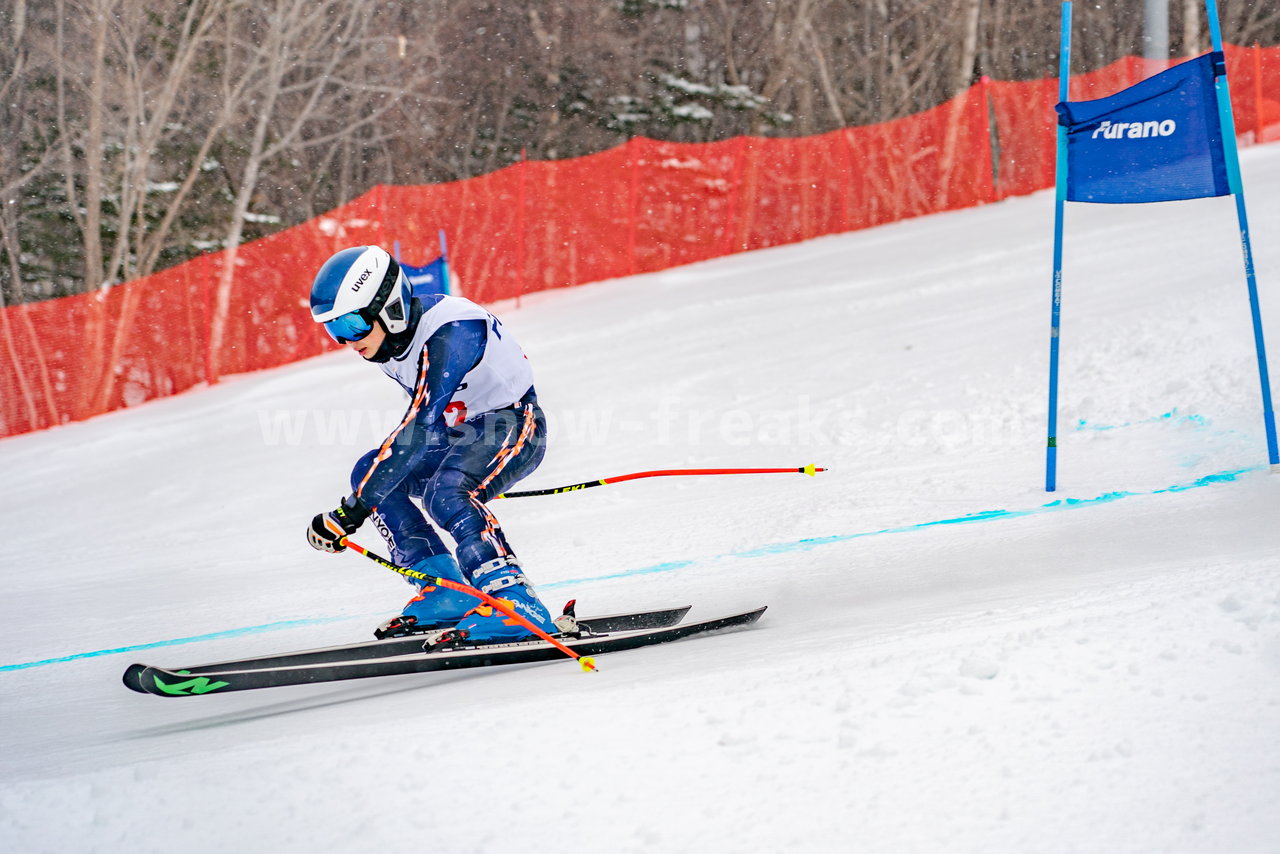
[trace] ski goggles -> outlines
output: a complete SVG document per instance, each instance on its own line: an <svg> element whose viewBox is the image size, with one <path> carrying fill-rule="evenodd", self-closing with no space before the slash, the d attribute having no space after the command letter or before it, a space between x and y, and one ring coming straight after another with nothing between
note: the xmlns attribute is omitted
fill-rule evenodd
<svg viewBox="0 0 1280 854"><path fill-rule="evenodd" d="M359 311L353 311L323 323L324 328L331 338L340 344L344 344L361 340L372 332L372 323Z"/></svg>

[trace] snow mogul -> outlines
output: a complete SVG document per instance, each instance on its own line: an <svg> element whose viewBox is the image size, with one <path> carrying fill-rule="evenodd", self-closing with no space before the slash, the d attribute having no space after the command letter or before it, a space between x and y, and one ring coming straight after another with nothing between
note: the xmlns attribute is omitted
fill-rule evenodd
<svg viewBox="0 0 1280 854"><path fill-rule="evenodd" d="M346 550L343 540L370 518L388 544L394 562L422 573L467 584L509 603L511 608L547 632L557 631L549 613L532 589L487 502L535 470L545 454L546 419L536 400L531 365L515 340L498 319L467 299L437 294L414 294L398 263L382 247L362 246L336 252L317 272L310 294L311 315L333 339L379 367L410 396L405 416L381 445L358 459L351 473L351 492L335 509L315 516L306 534L312 547L332 554ZM447 637L484 644L531 638L530 630L472 596L426 584L401 612L374 631L377 638L433 629L453 629ZM436 527L449 533L457 548L451 554Z"/></svg>

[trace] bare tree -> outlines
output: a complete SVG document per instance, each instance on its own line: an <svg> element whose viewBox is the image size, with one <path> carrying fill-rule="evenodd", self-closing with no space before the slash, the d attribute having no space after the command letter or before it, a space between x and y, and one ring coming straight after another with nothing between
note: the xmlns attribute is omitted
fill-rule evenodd
<svg viewBox="0 0 1280 854"><path fill-rule="evenodd" d="M1273 3L1261 2L1246 2L1246 0L1228 0L1222 7L1222 27L1225 39L1240 45L1249 45L1255 43L1273 43L1276 39L1276 31L1280 24L1280 8Z"/></svg>
<svg viewBox="0 0 1280 854"><path fill-rule="evenodd" d="M1182 33L1182 53L1187 56L1194 56L1200 53L1200 44L1201 22L1200 10L1202 6L1202 0L1183 0L1182 9L1183 20Z"/></svg>
<svg viewBox="0 0 1280 854"><path fill-rule="evenodd" d="M117 0L83 0L68 7L67 0L57 0L57 55L68 56L73 51L85 50L89 67L74 69L58 62L58 119L63 147L63 174L72 216L78 225L83 241L83 276L86 288L97 288L105 284L102 247L105 143L107 114L106 63L108 31ZM76 124L68 101L77 93L68 90L79 90L84 95L82 110L84 135L73 135L69 130ZM88 22L87 43L83 46L67 32L66 21L70 13ZM76 178L82 171L83 181L78 183Z"/></svg>
<svg viewBox="0 0 1280 854"><path fill-rule="evenodd" d="M245 120L231 128L244 147L224 241L227 252L217 286L210 340L210 381L216 381L236 271L236 257L264 166L290 152L329 144L363 127L372 126L395 108L407 89L403 81L384 82L375 70L386 63L391 44L371 30L377 4L372 0L273 0L255 5L228 22L229 42L235 49L223 74L246 83L235 105ZM343 105L348 109L336 111L335 105Z"/></svg>
<svg viewBox="0 0 1280 854"><path fill-rule="evenodd" d="M20 302L24 300L20 232L23 209L23 190L34 180L44 175L49 165L59 155L59 147L33 116L37 90L34 83L39 71L31 48L25 0L16 0L7 13L0 12L0 21L7 25L5 34L0 37L0 67L5 70L0 83L0 152L4 153L0 158L0 246L5 256L4 270L0 271L0 309L10 300Z"/></svg>
<svg viewBox="0 0 1280 854"><path fill-rule="evenodd" d="M205 0L191 0L184 9L164 6L155 11L142 0L128 0L118 12L112 31L116 72L113 84L121 96L119 124L123 137L114 174L116 195L114 231L117 237L105 268L109 278L131 278L151 273L201 164L201 150L192 157L181 184L172 180L182 174L168 171L183 164L158 163L161 152L171 147L176 137L190 138L197 115L191 107L205 108L192 76L194 65L209 54L209 35L220 16L238 6ZM214 132L220 123L199 117Z"/></svg>

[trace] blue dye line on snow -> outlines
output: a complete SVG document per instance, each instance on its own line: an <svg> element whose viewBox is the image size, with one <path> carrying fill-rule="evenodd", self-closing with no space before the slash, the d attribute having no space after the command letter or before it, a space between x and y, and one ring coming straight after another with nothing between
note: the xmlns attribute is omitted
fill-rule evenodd
<svg viewBox="0 0 1280 854"><path fill-rule="evenodd" d="M1108 493L1088 499L1059 499L1034 508L1019 510L988 510L962 516L869 531L798 540L772 544L748 550L718 555L698 561L676 561L609 574L567 580L539 586L546 589L588 582L611 580L675 571L696 563L713 561L728 558L758 558L807 551L824 546L875 536L915 532L936 527L979 523L1018 518L1062 510L1105 504L1126 498L1176 493L1215 484L1235 482L1244 475L1266 468L1262 465L1203 476L1192 482L1144 492L1121 491Z"/></svg>
<svg viewBox="0 0 1280 854"><path fill-rule="evenodd" d="M1211 421L1206 417L1196 414L1181 414L1176 408L1160 415L1136 421L1113 425L1109 424L1096 424L1081 418L1077 423L1075 429L1079 431L1088 431L1103 432L1148 424L1164 422L1172 422L1182 424L1191 424L1197 427L1207 427L1211 425Z"/></svg>
<svg viewBox="0 0 1280 854"><path fill-rule="evenodd" d="M1266 468L1262 465L1203 476L1192 482L1144 492L1117 491L1086 499L1059 499L1033 508L1020 510L988 510L962 516L869 531L795 540L694 560L673 561L639 568L539 585L540 589L552 589L571 585L674 572L701 563L728 558L755 558L807 551L824 546L874 536L915 532L936 527L980 523L1017 518L1074 508L1101 505L1127 498L1177 493L1216 484L1235 482L1245 475ZM297 627L338 622L350 617L321 617L317 618L287 620L236 629L110 649L99 650L43 660L10 665L0 665L0 673L89 658L261 633Z"/></svg>
<svg viewBox="0 0 1280 854"><path fill-rule="evenodd" d="M8 665L0 665L0 672L12 671L96 657L184 644L249 635L297 627L324 624L339 621L347 618L329 617L285 620L260 625L122 647L79 653L61 657L30 662Z"/></svg>

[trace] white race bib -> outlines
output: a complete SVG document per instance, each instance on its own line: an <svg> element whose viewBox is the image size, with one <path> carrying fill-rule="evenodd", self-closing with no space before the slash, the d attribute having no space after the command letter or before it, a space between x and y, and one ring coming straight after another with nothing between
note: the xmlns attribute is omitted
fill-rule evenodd
<svg viewBox="0 0 1280 854"><path fill-rule="evenodd" d="M489 411L510 406L520 400L533 384L532 366L518 344L498 319L476 304L462 297L432 295L421 299L425 310L414 333L413 342L402 357L382 364L382 369L412 397L418 378L419 357L431 336L447 323L466 320L480 320L486 322L487 338L484 353L478 364L467 373L444 411L445 422L451 427Z"/></svg>

